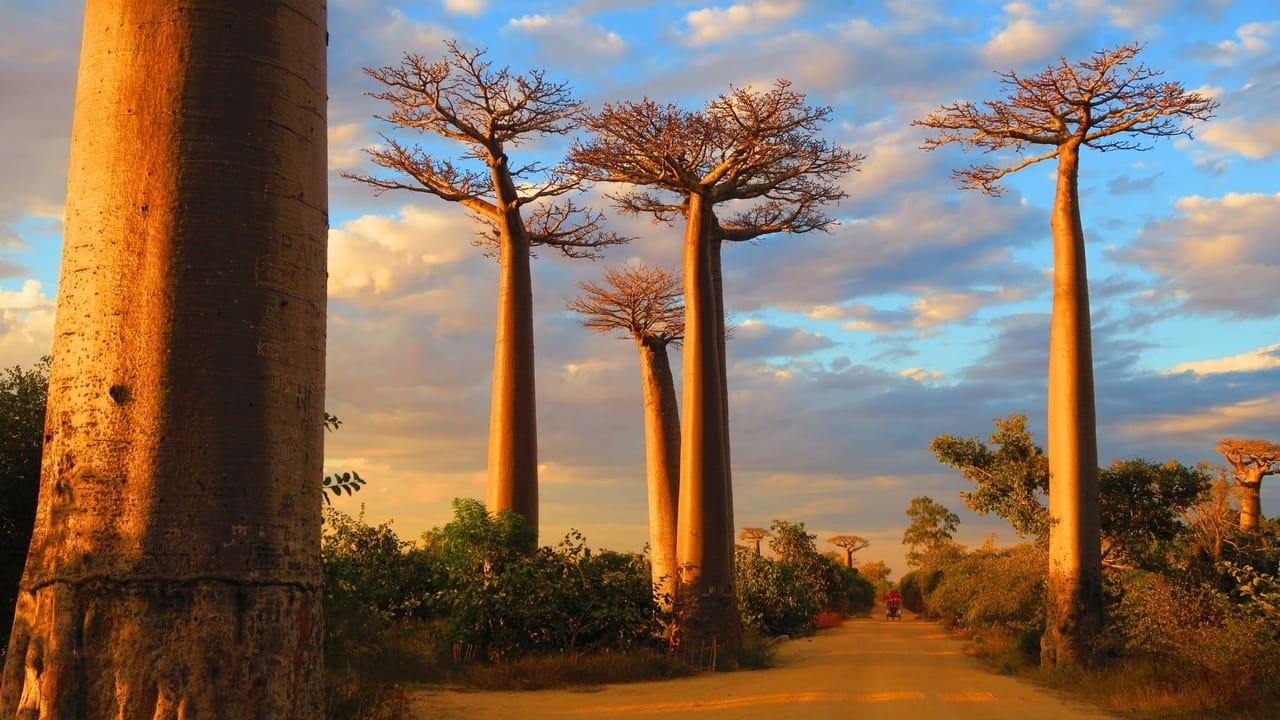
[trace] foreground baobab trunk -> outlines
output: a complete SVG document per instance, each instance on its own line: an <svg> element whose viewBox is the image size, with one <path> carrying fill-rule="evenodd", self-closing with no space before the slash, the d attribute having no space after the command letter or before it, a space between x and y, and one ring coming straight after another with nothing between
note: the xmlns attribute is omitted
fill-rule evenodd
<svg viewBox="0 0 1280 720"><path fill-rule="evenodd" d="M529 527L536 533L539 524L533 305L529 242L523 222L517 210L516 192L504 159L494 164L493 174L497 205L512 208L497 220L500 272L488 449L487 507L493 512L509 509L522 516Z"/></svg>
<svg viewBox="0 0 1280 720"><path fill-rule="evenodd" d="M1042 661L1053 664L1090 663L1095 639L1102 626L1101 542L1092 351L1085 252L1078 193L1079 142L1064 143L1059 154L1057 184L1051 219L1054 250L1053 300L1049 349L1048 389L1049 533L1049 593L1047 625L1042 641Z"/></svg>
<svg viewBox="0 0 1280 720"><path fill-rule="evenodd" d="M305 720L322 717L320 532L326 260L325 3L318 1L240 3L232 13L222 1L90 0L87 7L71 149L65 233L38 513L0 689L0 716L27 719L283 718Z"/></svg>
<svg viewBox="0 0 1280 720"><path fill-rule="evenodd" d="M999 196L1003 177L1040 162L1057 160L1057 183L1051 218L1055 262L1048 373L1049 535L1049 596L1041 659L1044 665L1090 665L1095 659L1094 641L1102 625L1101 550L1094 394L1088 294L1078 181L1080 154L1085 146L1102 152L1148 148L1148 139L1191 135L1185 122L1209 119L1217 103L1164 78L1135 59L1143 46L1130 44L1096 52L1084 61L1055 63L1037 74L998 73L1007 98L975 103L968 101L949 104L915 123L938 131L924 141L926 150L953 144L990 153L1012 148L1020 157L1001 166L982 164L955 172L964 187ZM1038 155L1023 154L1028 146L1037 147Z"/></svg>
<svg viewBox="0 0 1280 720"><path fill-rule="evenodd" d="M677 620L676 643L697 646L714 642L724 648L719 657L724 667L735 667L740 631L733 585L732 527L729 523L729 494L723 431L724 406L721 399L720 358L717 325L719 320L710 268L711 208L700 195L689 195L684 246L685 334L683 357L683 411L677 551L680 573L676 604Z"/></svg>
<svg viewBox="0 0 1280 720"><path fill-rule="evenodd" d="M656 596L664 609L670 609L675 597L678 565L676 551L680 455L680 419L673 379L666 343L637 341L641 360L645 421L647 485L652 576Z"/></svg>
<svg viewBox="0 0 1280 720"><path fill-rule="evenodd" d="M727 369L727 317L724 300L722 258L723 240L719 237L718 222L712 236L708 241L709 265L716 312L716 335L715 340L718 353L723 442L723 447L725 458L727 525L729 532L728 542L731 549L735 543L734 532L735 527L733 493L731 436L729 410L729 393Z"/></svg>

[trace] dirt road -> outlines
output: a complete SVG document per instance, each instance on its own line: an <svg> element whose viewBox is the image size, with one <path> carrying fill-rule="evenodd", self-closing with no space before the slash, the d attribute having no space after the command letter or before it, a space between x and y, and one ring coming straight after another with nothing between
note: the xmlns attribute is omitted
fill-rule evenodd
<svg viewBox="0 0 1280 720"><path fill-rule="evenodd" d="M674 719L688 717L742 720L791 718L813 720L856 718L863 720L917 719L934 720L999 720L1006 719L1069 720L1113 717L1104 713L1069 702L1029 684L988 671L962 652L963 644L935 624L908 620L890 625L877 620L856 620L806 639L782 643L778 653L778 666L769 670L711 674L676 680L571 690L516 692L464 692L427 688L413 696L411 706L417 719L460 719L571 720L575 718Z"/></svg>

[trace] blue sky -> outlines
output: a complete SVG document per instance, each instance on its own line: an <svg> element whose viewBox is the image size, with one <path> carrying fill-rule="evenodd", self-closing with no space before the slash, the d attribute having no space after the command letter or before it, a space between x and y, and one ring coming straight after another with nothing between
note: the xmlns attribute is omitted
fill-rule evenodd
<svg viewBox="0 0 1280 720"><path fill-rule="evenodd" d="M1042 430L1048 304L1050 165L1032 166L1011 179L1007 195L997 199L956 190L949 170L972 160L951 149L925 154L911 122L945 101L988 98L998 90L993 70L1031 71L1120 42L1145 41L1144 61L1222 102L1218 117L1196 129L1196 140L1164 141L1148 152L1088 154L1081 165L1095 331L1102 457L1209 459L1218 436L1275 434L1280 416L1280 294L1275 293L1280 202L1280 7L1263 0L1061 0L1013 3L813 0L531 2L331 0L330 110L331 219L329 407L348 423L330 438L330 465L356 468L373 482L361 496L374 519L391 518L410 537L444 519L452 496L481 496L496 272L470 244L472 227L459 209L412 195L374 197L336 173L365 168L360 149L376 141L378 107L359 68L395 62L403 50L438 56L444 38L489 48L497 64L542 68L571 82L584 103L650 97L696 105L729 87L785 77L833 112L828 137L869 156L864 168L844 183L851 196L832 211L843 223L831 235L774 238L726 251L727 302L741 326L730 348L737 513L742 524L763 524L772 516L805 521L819 533L856 532L873 539L863 558L883 558L901 569L903 512L911 495L929 494L958 510L964 481L930 459L927 440L938 433L986 434L994 417L1021 410ZM535 261L544 538L578 526L595 543L637 549L645 538L638 372L630 344L585 334L562 309L577 280L598 278L603 264L546 257ZM28 363L49 349L60 247L60 219L79 27L79 3L0 0L0 332L0 364ZM668 227L613 217L616 228L638 240L608 253L603 265L637 259L672 267L678 262L678 234ZM977 542L989 531L1013 540L999 522L963 513L962 541ZM519 150L524 156L554 159L564 145L546 141ZM1280 513L1280 492L1264 493L1264 512ZM608 207L598 191L583 200Z"/></svg>

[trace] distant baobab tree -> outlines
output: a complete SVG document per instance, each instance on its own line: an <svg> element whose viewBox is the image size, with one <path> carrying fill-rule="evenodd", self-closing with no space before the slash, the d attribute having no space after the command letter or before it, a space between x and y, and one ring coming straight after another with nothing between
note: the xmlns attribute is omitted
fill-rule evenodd
<svg viewBox="0 0 1280 720"><path fill-rule="evenodd" d="M214 0L113 2L88 0L71 138L63 251L36 517L0 688L0 717L29 719L144 720L181 717L310 720L323 716L320 545L326 310L326 9L322 0L228 4Z"/></svg>
<svg viewBox="0 0 1280 720"><path fill-rule="evenodd" d="M1002 165L985 164L955 171L963 187L1000 195L1002 178L1041 161L1057 160L1056 189L1051 216L1054 251L1054 288L1049 357L1048 426L1050 541L1050 596L1047 628L1042 644L1042 662L1051 665L1093 664L1094 640L1102 625L1101 559L1093 369L1087 279L1078 180L1081 151L1086 147L1103 151L1147 149L1154 139L1191 134L1185 122L1209 119L1217 103L1174 82L1160 80L1161 73L1133 63L1142 46L1129 44L1094 53L1090 59L1075 63L1064 60L1030 77L1011 72L999 74L1006 97L977 105L966 101L947 105L915 124L939 131L924 142L926 150L952 144L989 153L1010 148L1020 156ZM1036 155L1022 155L1028 147L1036 147Z"/></svg>
<svg viewBox="0 0 1280 720"><path fill-rule="evenodd" d="M371 95L390 106L390 113L381 118L397 129L429 134L458 142L466 148L460 159L442 159L384 134L382 144L367 151L373 163L393 173L388 178L346 172L345 176L367 184L381 192L407 189L461 205L483 225L482 243L497 255L500 269L488 456L487 505L491 511L514 510L536 531L538 520L537 457L532 287L529 257L534 246L551 247L570 257L593 258L603 246L625 241L603 230L603 218L599 213L577 207L566 196L583 188L583 179L536 163L516 164L507 155L509 148L542 137L570 133L581 108L567 84L548 80L541 69L515 75L508 68L494 69L482 50L467 50L450 40L444 59L434 62L408 52L400 65L364 70L382 89Z"/></svg>
<svg viewBox="0 0 1280 720"><path fill-rule="evenodd" d="M577 173L593 180L639 186L614 198L624 212L649 214L659 221L685 220L683 269L685 304L682 444L678 550L681 574L675 639L702 642L714 637L725 646L725 665L735 666L740 634L732 576L733 531L732 490L727 435L727 388L724 351L725 311L720 285L719 246L723 240L749 240L776 233L795 233L828 228L832 222L821 208L845 196L835 181L856 166L861 158L818 137L831 110L812 106L784 80L767 89L734 88L695 111L649 100L609 104L583 121L591 136L576 144L569 157ZM729 215L719 218L715 209L724 206Z"/></svg>
<svg viewBox="0 0 1280 720"><path fill-rule="evenodd" d="M846 555L846 568L853 568L853 555L857 552L869 546L869 541L857 535L838 535L830 538L826 541L844 550Z"/></svg>
<svg viewBox="0 0 1280 720"><path fill-rule="evenodd" d="M1262 520L1260 494L1262 480L1265 476L1280 474L1280 444L1260 439L1247 439L1225 438L1218 442L1216 450L1222 454L1231 467L1240 494L1240 530L1255 531Z"/></svg>
<svg viewBox="0 0 1280 720"><path fill-rule="evenodd" d="M761 544L764 538L768 536L768 531L763 528L755 527L743 527L739 536L743 541L753 543L754 551L755 555L761 556Z"/></svg>
<svg viewBox="0 0 1280 720"><path fill-rule="evenodd" d="M668 607L675 595L677 570L676 535L680 449L680 423L675 388L667 348L680 342L683 335L683 315L679 277L659 269L633 263L620 269L606 269L604 286L580 281L582 295L569 301L567 309L583 315L582 324L589 329L603 333L619 332L634 342L639 352L644 403L647 481L652 577L659 602Z"/></svg>

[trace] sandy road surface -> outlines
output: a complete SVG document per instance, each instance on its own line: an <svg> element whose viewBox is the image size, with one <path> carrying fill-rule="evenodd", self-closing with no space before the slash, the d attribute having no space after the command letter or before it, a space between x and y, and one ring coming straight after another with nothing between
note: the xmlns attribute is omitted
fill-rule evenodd
<svg viewBox="0 0 1280 720"><path fill-rule="evenodd" d="M448 720L618 718L628 720L694 718L723 719L796 719L813 720L855 718L862 720L916 719L935 720L1059 720L1114 717L1063 699L1031 685L990 672L962 652L963 643L932 623L912 621L888 624L878 620L854 620L810 638L782 643L777 667L767 670L702 675L683 679L585 689L520 692L463 692L434 688L419 689L410 699L415 718Z"/></svg>

